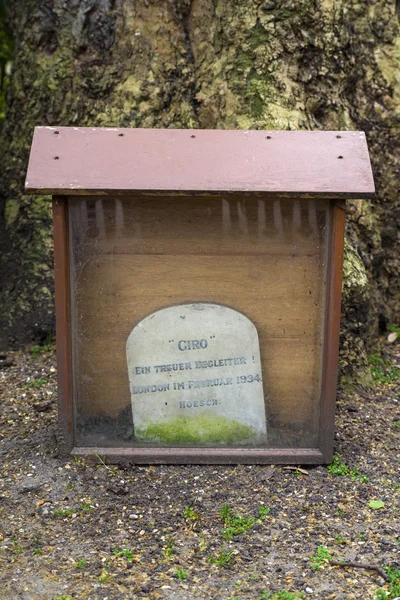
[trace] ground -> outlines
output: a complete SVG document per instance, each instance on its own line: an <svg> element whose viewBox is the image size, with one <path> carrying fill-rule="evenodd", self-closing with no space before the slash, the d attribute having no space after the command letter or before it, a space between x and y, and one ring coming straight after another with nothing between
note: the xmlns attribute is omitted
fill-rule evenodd
<svg viewBox="0 0 400 600"><path fill-rule="evenodd" d="M115 466L76 460L58 445L56 423L56 371L53 347L49 346L11 353L0 361L1 439L1 471L0 599L8 600L104 600L143 599L187 600L197 598L219 600L323 598L334 600L395 598L393 590L386 596L377 589L391 590L380 571L332 565L330 557L400 569L400 480L399 476L400 400L399 371L392 365L400 363L400 345L382 344L389 361L382 364L377 354L373 360L377 388L362 394L338 394L335 443L336 459L332 467L320 466L301 469L263 466Z"/></svg>

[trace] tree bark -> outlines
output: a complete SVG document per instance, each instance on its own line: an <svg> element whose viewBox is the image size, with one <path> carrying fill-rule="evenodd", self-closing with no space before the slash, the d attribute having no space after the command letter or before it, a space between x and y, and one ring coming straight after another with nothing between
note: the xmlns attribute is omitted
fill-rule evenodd
<svg viewBox="0 0 400 600"><path fill-rule="evenodd" d="M1 146L0 234L1 240L1 319L9 328L12 342L19 343L42 336L53 327L53 293L51 223L48 197L24 197L23 184L34 125L85 125L95 126L251 129L362 129L367 133L379 198L374 202L350 201L348 207L341 355L342 376L362 377L366 347L390 321L400 320L399 202L400 56L400 32L395 0L238 0L232 3L221 0L29 0L9 4L9 17L17 44Z"/></svg>

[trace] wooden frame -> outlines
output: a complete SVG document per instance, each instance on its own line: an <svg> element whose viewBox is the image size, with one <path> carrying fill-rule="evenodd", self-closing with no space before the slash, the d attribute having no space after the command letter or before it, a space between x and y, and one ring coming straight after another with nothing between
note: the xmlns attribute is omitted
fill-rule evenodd
<svg viewBox="0 0 400 600"><path fill-rule="evenodd" d="M327 307L328 316L325 326L324 363L320 412L319 448L303 449L249 449L227 448L125 448L75 447L73 425L74 421L72 391L72 371L71 348L68 231L68 210L66 198L56 195L53 199L54 229L55 286L56 293L57 355L59 390L59 404L60 426L66 448L76 455L106 456L114 461L128 460L138 463L211 463L219 464L237 463L261 463L270 464L277 463L316 464L328 462L332 459L333 447L334 418L338 354L343 253L345 203L333 203L332 210L328 266Z"/></svg>
<svg viewBox="0 0 400 600"><path fill-rule="evenodd" d="M364 154L363 179L359 186L360 192L355 192L355 187L347 193L339 189L341 184L335 183L336 188L333 192L326 189L326 181L320 184L320 191L315 185L308 197L331 198L331 210L326 295L326 310L319 426L319 442L317 448L208 448L197 447L143 448L75 447L74 414L72 391L72 366L70 316L70 283L69 260L68 211L67 196L71 195L71 185L64 179L53 198L55 279L59 405L59 420L65 446L72 454L90 456L105 456L112 461L130 461L136 463L210 463L219 464L246 463L280 463L317 464L330 462L333 451L334 417L338 356L345 215L345 202L339 199L345 196L372 197L374 190L369 165L368 154ZM54 182L47 188L48 175L38 173L37 166L31 161L27 179L35 182L26 185L30 192L47 191L56 192ZM274 197L307 197L305 190L290 190L288 186L280 193L273 189ZM85 185L78 190L75 186L73 193L85 195L102 193ZM269 197L273 190L248 190L248 186L245 193L256 193L258 197ZM107 186L107 192L113 195L128 194L128 189L116 190ZM185 196L198 195L201 191L186 186ZM339 139L347 134L328 132ZM286 135L292 132L273 132L274 136L282 133ZM216 196L222 192L212 189ZM178 193L167 188L167 193ZM176 182L172 182L170 187L176 187ZM36 149L36 156L43 157ZM76 179L76 172L69 176ZM160 194L161 189L151 191ZM232 187L226 191L235 193ZM267 132L252 132L260 135ZM223 134L238 132L219 132Z"/></svg>

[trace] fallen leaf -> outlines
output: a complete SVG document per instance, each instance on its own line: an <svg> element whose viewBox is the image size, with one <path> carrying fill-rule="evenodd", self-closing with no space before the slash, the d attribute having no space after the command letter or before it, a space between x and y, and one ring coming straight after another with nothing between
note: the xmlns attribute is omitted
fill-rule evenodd
<svg viewBox="0 0 400 600"><path fill-rule="evenodd" d="M369 503L369 508L374 509L380 509L384 507L385 505L385 503L381 500L371 500Z"/></svg>
<svg viewBox="0 0 400 600"><path fill-rule="evenodd" d="M265 468L261 476L261 480L266 481L270 479L271 479L274 474L275 469L276 468L272 465Z"/></svg>

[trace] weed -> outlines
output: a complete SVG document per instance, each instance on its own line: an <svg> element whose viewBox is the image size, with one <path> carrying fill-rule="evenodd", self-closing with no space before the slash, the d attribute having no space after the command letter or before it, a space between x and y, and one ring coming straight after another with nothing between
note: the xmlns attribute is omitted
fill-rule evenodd
<svg viewBox="0 0 400 600"><path fill-rule="evenodd" d="M310 558L311 563L311 567L315 570L322 570L333 558L331 554L326 547L320 545L317 549L317 554Z"/></svg>
<svg viewBox="0 0 400 600"><path fill-rule="evenodd" d="M95 510L95 507L89 503L87 502L82 502L82 503L78 505L78 509L82 511L83 512L90 514Z"/></svg>
<svg viewBox="0 0 400 600"><path fill-rule="evenodd" d="M335 537L335 543L338 545L346 544L347 543L346 539L342 536L338 534L336 534Z"/></svg>
<svg viewBox="0 0 400 600"><path fill-rule="evenodd" d="M393 420L393 427L398 428L400 427L400 422L399 420L395 420L394 422Z"/></svg>
<svg viewBox="0 0 400 600"><path fill-rule="evenodd" d="M328 472L335 475L342 476L347 476L351 474L351 472L348 466L344 462L340 461L340 455L336 452L333 457L333 461L332 462L327 468Z"/></svg>
<svg viewBox="0 0 400 600"><path fill-rule="evenodd" d="M360 474L359 476L358 474L358 479L360 482L361 483L368 483L369 481L369 480L368 476L364 475L365 474Z"/></svg>
<svg viewBox="0 0 400 600"><path fill-rule="evenodd" d="M387 327L389 331L389 332L393 333L397 333L400 338L400 326L396 324L392 323L389 323Z"/></svg>
<svg viewBox="0 0 400 600"><path fill-rule="evenodd" d="M359 540L365 540L366 536L366 534L364 533L360 533L359 536Z"/></svg>
<svg viewBox="0 0 400 600"><path fill-rule="evenodd" d="M62 595L60 596L55 597L51 600L73 600L75 599L71 596L67 595Z"/></svg>
<svg viewBox="0 0 400 600"><path fill-rule="evenodd" d="M383 357L380 354L376 353L368 356L368 360L372 377L375 383L382 384L392 383L396 381L400 378L400 368L395 365L388 359Z"/></svg>
<svg viewBox="0 0 400 600"><path fill-rule="evenodd" d="M228 505L224 505L220 512L220 516L224 519L224 528L222 532L224 539L231 540L235 535L239 535L244 532L252 528L254 524L255 520L252 516L245 517L241 517L238 515L232 515L231 509Z"/></svg>
<svg viewBox="0 0 400 600"><path fill-rule="evenodd" d="M92 505L86 502L79 504L76 508L56 509L53 512L53 516L57 518L65 518L80 511L89 514L93 512L94 508Z"/></svg>
<svg viewBox="0 0 400 600"><path fill-rule="evenodd" d="M187 574L183 568L179 567L176 571L175 575L179 581L183 581L183 580L187 579L188 575Z"/></svg>
<svg viewBox="0 0 400 600"><path fill-rule="evenodd" d="M41 554L42 550L42 548L40 547L36 547L33 551L33 555L37 555Z"/></svg>
<svg viewBox="0 0 400 600"><path fill-rule="evenodd" d="M172 538L170 537L168 537L166 546L163 550L164 556L167 558L171 557L174 551Z"/></svg>
<svg viewBox="0 0 400 600"><path fill-rule="evenodd" d="M67 490L70 491L74 488L74 484L72 482L68 482L66 485Z"/></svg>
<svg viewBox="0 0 400 600"><path fill-rule="evenodd" d="M106 464L105 460L102 459L101 456L95 453L96 458L99 460L100 464L95 466L98 468L104 467L108 472L109 470L110 475L113 476L117 475L118 471L119 471L118 466L110 466Z"/></svg>
<svg viewBox="0 0 400 600"><path fill-rule="evenodd" d="M53 516L56 518L65 518L75 513L77 511L73 508L68 508L66 509L55 509L53 512Z"/></svg>
<svg viewBox="0 0 400 600"><path fill-rule="evenodd" d="M354 481L358 480L362 483L366 483L370 480L366 475L360 474L357 467L350 469L346 464L346 463L340 460L340 455L336 452L333 457L332 463L327 467L327 471L331 474L338 476L349 476Z"/></svg>
<svg viewBox="0 0 400 600"><path fill-rule="evenodd" d="M29 388L39 388L48 383L48 379L46 378L40 378L36 379L33 379L26 382L22 384L22 387Z"/></svg>
<svg viewBox="0 0 400 600"><path fill-rule="evenodd" d="M49 336L48 341L48 343L41 345L35 345L31 347L31 354L33 358L37 358L42 355L53 350L54 342L54 338Z"/></svg>
<svg viewBox="0 0 400 600"><path fill-rule="evenodd" d="M214 557L209 557L208 562L223 567L227 567L231 566L231 560L233 555L233 551L232 551L227 550L229 549L223 548L219 554Z"/></svg>
<svg viewBox="0 0 400 600"><path fill-rule="evenodd" d="M337 513L339 516L343 516L345 515L345 511L343 509L339 508L337 509Z"/></svg>
<svg viewBox="0 0 400 600"><path fill-rule="evenodd" d="M400 570L395 570L389 567L384 568L389 579L389 588L387 592L381 589L378 589L375 600L392 600L400 596Z"/></svg>
<svg viewBox="0 0 400 600"><path fill-rule="evenodd" d="M113 548L113 554L118 558L122 557L126 558L127 562L131 563L133 560L134 555L133 554L129 549L119 549L115 548L114 550Z"/></svg>
<svg viewBox="0 0 400 600"><path fill-rule="evenodd" d="M231 513L231 508L228 506L230 505L225 504L221 510L220 513L221 518L222 518L225 520L230 517Z"/></svg>
<svg viewBox="0 0 400 600"><path fill-rule="evenodd" d="M78 569L85 569L87 565L87 560L85 559L80 559L76 561L75 562L75 568Z"/></svg>
<svg viewBox="0 0 400 600"><path fill-rule="evenodd" d="M13 544L12 552L17 555L22 553L22 549L18 541L19 540L13 540L12 544Z"/></svg>
<svg viewBox="0 0 400 600"><path fill-rule="evenodd" d="M83 458L77 455L72 455L74 463L78 465L79 466L83 467L85 466L85 462Z"/></svg>
<svg viewBox="0 0 400 600"><path fill-rule="evenodd" d="M189 506L185 506L185 508L183 514L184 518L191 521L195 521L199 519L200 516L199 513L196 513L193 507Z"/></svg>
<svg viewBox="0 0 400 600"><path fill-rule="evenodd" d="M258 515L258 519L263 521L270 512L270 509L263 506L260 506L259 508Z"/></svg>

